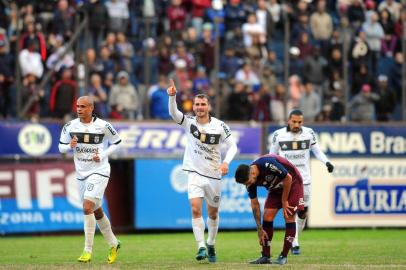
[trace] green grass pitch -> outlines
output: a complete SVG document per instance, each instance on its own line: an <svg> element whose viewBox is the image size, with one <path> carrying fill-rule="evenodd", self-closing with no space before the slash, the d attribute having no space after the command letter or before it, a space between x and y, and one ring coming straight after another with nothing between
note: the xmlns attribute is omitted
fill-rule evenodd
<svg viewBox="0 0 406 270"><path fill-rule="evenodd" d="M106 260L108 252L108 247L101 235L97 233L94 246L92 262L85 264L77 263L76 259L81 253L84 240L82 235L64 236L42 236L0 237L0 269L127 269L263 269L283 267L283 269L341 269L406 269L406 230L398 229L352 229L350 230L306 230L301 237L302 255L296 256L289 255L288 264L284 266L274 265L248 265L247 261L257 258L260 252L255 231L241 232L219 232L216 245L218 257L218 262L214 264L197 262L194 258L196 247L192 233L139 234L119 235L122 245L117 262L113 265L107 265ZM275 259L281 250L284 231L277 230L274 235L272 250Z"/></svg>

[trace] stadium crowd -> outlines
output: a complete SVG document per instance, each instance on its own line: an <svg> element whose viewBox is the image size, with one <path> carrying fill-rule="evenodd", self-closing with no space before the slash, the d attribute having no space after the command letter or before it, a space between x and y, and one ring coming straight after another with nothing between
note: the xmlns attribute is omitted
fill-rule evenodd
<svg viewBox="0 0 406 270"><path fill-rule="evenodd" d="M303 110L305 122L324 121L388 121L396 119L396 108L400 108L403 54L402 47L403 21L406 17L405 3L392 0L293 0L287 1L265 0L67 0L22 0L18 1L0 1L0 119L16 118L16 64L21 74L21 95L23 103L34 96L34 101L26 112L25 118L51 117L65 120L74 115L77 97L84 94L94 96L95 112L103 118L118 119L169 119L167 94L168 78L173 78L178 88L177 102L183 112L192 112L192 97L201 92L213 99L221 88L221 118L228 120L247 120L284 122L288 111L296 107ZM80 37L80 50L71 50L65 53L66 47L76 28L75 17L88 15L89 38ZM289 57L288 84L284 80L284 26L289 18ZM217 32L220 46L219 73L214 73L216 40ZM38 89L40 82L49 69L53 71L51 80L42 89ZM344 72L348 69L349 96L345 94ZM213 84L217 77L220 83L217 90ZM348 58L348 67L343 68L344 58ZM85 64L88 72L86 77L84 70Z"/></svg>

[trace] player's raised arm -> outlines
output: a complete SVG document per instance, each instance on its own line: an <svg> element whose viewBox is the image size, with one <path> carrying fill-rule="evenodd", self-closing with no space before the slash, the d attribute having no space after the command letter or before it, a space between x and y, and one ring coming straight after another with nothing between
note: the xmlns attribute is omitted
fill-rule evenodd
<svg viewBox="0 0 406 270"><path fill-rule="evenodd" d="M176 123L181 124L182 124L184 117L183 113L178 110L176 102L176 96L177 90L174 82L173 79L170 79L170 85L167 89L167 92L169 96L169 100L168 105L169 109L169 113Z"/></svg>

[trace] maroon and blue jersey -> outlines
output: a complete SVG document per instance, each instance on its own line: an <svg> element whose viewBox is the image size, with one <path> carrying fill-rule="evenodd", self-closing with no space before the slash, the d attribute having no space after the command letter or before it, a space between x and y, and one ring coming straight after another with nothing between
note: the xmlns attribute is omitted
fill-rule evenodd
<svg viewBox="0 0 406 270"><path fill-rule="evenodd" d="M253 161L251 165L256 165L259 170L259 174L255 183L247 187L248 194L251 200L257 197L257 187L262 186L266 188L270 193L282 193L283 187L283 180L286 176L288 172L292 178L292 183L291 187L298 186L303 186L303 181L301 176L299 172L295 166L283 157L277 155L269 154L261 157Z"/></svg>

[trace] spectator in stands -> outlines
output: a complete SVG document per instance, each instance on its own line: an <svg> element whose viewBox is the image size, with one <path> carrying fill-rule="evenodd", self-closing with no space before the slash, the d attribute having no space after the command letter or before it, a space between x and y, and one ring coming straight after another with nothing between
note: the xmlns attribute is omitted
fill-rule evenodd
<svg viewBox="0 0 406 270"><path fill-rule="evenodd" d="M272 95L270 104L271 112L271 120L281 125L285 124L286 118L288 114L294 107L292 103L292 99L286 94L286 90L284 85L283 84L279 84L275 87L275 91L274 95Z"/></svg>
<svg viewBox="0 0 406 270"><path fill-rule="evenodd" d="M175 68L173 72L169 74L169 78L172 78L177 86L178 86L179 93L183 93L183 91L187 91L188 89L188 82L190 77L189 74L186 69L186 61L183 59L177 59L174 64ZM177 104L181 104L179 101Z"/></svg>
<svg viewBox="0 0 406 270"><path fill-rule="evenodd" d="M192 8L191 17L192 17L191 21L193 28L197 30L196 31L197 35L200 36L202 32L202 28L204 20L205 10L211 7L212 4L210 0L192 0Z"/></svg>
<svg viewBox="0 0 406 270"><path fill-rule="evenodd" d="M304 61L303 78L307 81L311 82L313 84L314 90L318 93L321 98L323 94L323 85L326 80L326 70L328 65L327 61L321 54L321 49L319 46L315 46L313 54L305 59Z"/></svg>
<svg viewBox="0 0 406 270"><path fill-rule="evenodd" d="M188 74L192 74L195 67L195 59L193 55L187 51L185 45L183 41L179 41L176 45L176 50L171 56L171 60L173 64L179 59L181 59L185 61L186 65L186 70L190 73Z"/></svg>
<svg viewBox="0 0 406 270"><path fill-rule="evenodd" d="M272 73L276 75L277 80L282 81L284 73L284 68L282 62L279 60L275 51L270 51L269 50L267 59L265 60L264 67L269 67L272 71Z"/></svg>
<svg viewBox="0 0 406 270"><path fill-rule="evenodd" d="M305 90L301 97L299 105L299 109L303 112L304 121L309 122L314 122L321 111L321 99L320 95L316 92L312 83L312 82L306 82L304 88Z"/></svg>
<svg viewBox="0 0 406 270"><path fill-rule="evenodd" d="M225 12L223 8L223 5L222 0L213 0L212 2L212 6L206 10L205 15L205 21L213 26L211 29L212 29L212 36L215 37L216 35L216 31L217 31L216 27L218 27L219 34L219 38L224 41L225 31L225 26L224 22L225 18Z"/></svg>
<svg viewBox="0 0 406 270"><path fill-rule="evenodd" d="M387 9L384 9L379 12L379 21L386 35L387 34L395 34L395 23L391 16L391 15Z"/></svg>
<svg viewBox="0 0 406 270"><path fill-rule="evenodd" d="M243 82L237 81L235 85L233 90L228 97L228 105L229 103L228 112L228 120L235 120L244 121L252 119L252 111L253 107L250 99L247 86Z"/></svg>
<svg viewBox="0 0 406 270"><path fill-rule="evenodd" d="M292 102L292 104L293 108L297 108L299 107L301 98L305 91L304 87L302 83L301 78L297 75L293 75L289 77L289 96Z"/></svg>
<svg viewBox="0 0 406 270"><path fill-rule="evenodd" d="M11 87L14 82L14 59L11 53L7 52L6 43L4 39L0 39L0 117L7 118L11 111L13 105L11 102Z"/></svg>
<svg viewBox="0 0 406 270"><path fill-rule="evenodd" d="M333 30L333 21L331 16L326 10L326 0L319 0L316 5L317 5L316 11L311 14L310 19L310 25L314 39L318 42L321 47L323 54L326 54L327 44L332 34Z"/></svg>
<svg viewBox="0 0 406 270"><path fill-rule="evenodd" d="M174 66L170 59L170 50L168 47L164 46L163 46L159 49L158 56L158 70L159 74L168 74L172 72L174 68Z"/></svg>
<svg viewBox="0 0 406 270"><path fill-rule="evenodd" d="M108 73L114 75L115 73L115 66L114 62L111 58L111 53L108 47L104 46L103 46L100 51L100 60L102 67L102 75L105 79Z"/></svg>
<svg viewBox="0 0 406 270"><path fill-rule="evenodd" d="M271 99L271 88L266 84L262 84L259 90L253 93L252 97L253 113L252 119L258 121L264 122L267 121L271 121L270 105Z"/></svg>
<svg viewBox="0 0 406 270"><path fill-rule="evenodd" d="M394 0L382 0L378 6L378 11L387 10L388 10L392 17L394 21L398 20L400 17L401 12L402 8L402 4Z"/></svg>
<svg viewBox="0 0 406 270"><path fill-rule="evenodd" d="M235 55L235 51L233 47L229 46L231 47L226 47L224 55L220 55L220 70L225 78L228 79L233 79L237 71L242 64L243 60Z"/></svg>
<svg viewBox="0 0 406 270"><path fill-rule="evenodd" d="M361 65L365 65L368 66L370 61L370 49L368 44L366 41L366 35L362 28L354 38L351 46L349 59L351 60L352 64L352 71L353 75L359 69Z"/></svg>
<svg viewBox="0 0 406 270"><path fill-rule="evenodd" d="M297 42L296 45L296 46L299 50L300 51L299 58L303 60L308 57L312 56L314 52L314 47L310 40L309 34L305 32L301 32Z"/></svg>
<svg viewBox="0 0 406 270"><path fill-rule="evenodd" d="M102 80L101 76L97 73L93 73L90 78L90 86L88 90L88 94L92 99L93 97L94 107L94 112L98 117L103 118L103 119L108 117L107 99L108 97L106 91L103 86L102 84Z"/></svg>
<svg viewBox="0 0 406 270"><path fill-rule="evenodd" d="M22 85L23 85L21 95L23 107L24 106L28 105L28 109L23 117L28 118L33 121L38 121L40 114L41 105L44 101L45 91L42 89L38 89L37 78L34 74L25 74Z"/></svg>
<svg viewBox="0 0 406 270"><path fill-rule="evenodd" d="M49 103L50 111L52 116L57 118L62 119L66 117L71 118L72 114L76 112L76 104L78 87L75 80L72 77L72 71L70 68L62 67L60 73L62 74L61 79L57 81L52 87L50 95L50 99Z"/></svg>
<svg viewBox="0 0 406 270"><path fill-rule="evenodd" d="M267 47L269 48L272 38L274 30L274 21L271 13L267 6L267 1L263 0L257 0L257 3L256 16L258 24L260 24L264 31L267 38Z"/></svg>
<svg viewBox="0 0 406 270"><path fill-rule="evenodd" d="M116 107L117 111L124 117L122 118L132 120L143 117L140 110L142 105L138 95L137 91L134 87L129 80L129 74L125 71L120 71L117 75L117 82L113 86L110 92L109 99L109 105L112 107Z"/></svg>
<svg viewBox="0 0 406 270"><path fill-rule="evenodd" d="M59 0L57 6L57 8L54 13L52 25L53 29L53 33L61 35L65 38L69 39L73 33L74 28L74 24L75 10L71 7L69 7L69 4L67 0Z"/></svg>
<svg viewBox="0 0 406 270"><path fill-rule="evenodd" d="M193 80L193 93L194 95L201 94L205 94L207 95L210 88L210 81L206 74L206 70L203 66L199 66L197 69L197 72L195 77Z"/></svg>
<svg viewBox="0 0 406 270"><path fill-rule="evenodd" d="M211 74L212 69L213 71L215 60L215 38L214 40L212 29L213 27L211 23L206 23L203 25L203 29L201 41L201 64L203 65L207 72L207 74Z"/></svg>
<svg viewBox="0 0 406 270"><path fill-rule="evenodd" d="M30 19L27 23L25 27L25 31L21 34L19 41L19 51L23 50L24 49L28 49L29 46L34 44L35 42L35 50L39 53L41 57L41 61L45 61L47 57L46 50L46 44L44 35L39 31L35 30L35 28L34 19Z"/></svg>
<svg viewBox="0 0 406 270"><path fill-rule="evenodd" d="M184 29L186 24L187 12L185 8L181 5L183 1L179 0L171 0L171 4L167 9L167 17L169 21L169 29L172 37L180 38L182 30Z"/></svg>
<svg viewBox="0 0 406 270"><path fill-rule="evenodd" d="M259 87L260 82L259 79L258 74L255 73L252 68L251 63L247 62L245 62L240 69L236 72L235 77L236 82L240 82L247 86L251 88L255 88Z"/></svg>
<svg viewBox="0 0 406 270"><path fill-rule="evenodd" d="M348 105L350 113L350 119L353 121L361 122L365 121L369 122L375 120L375 102L379 100L379 97L376 93L372 93L370 85L364 84L362 87L361 92L354 96L350 101Z"/></svg>
<svg viewBox="0 0 406 270"><path fill-rule="evenodd" d="M365 13L363 5L362 0L352 0L352 2L350 6L349 6L347 10L347 14L350 24L353 29L358 29L365 20Z"/></svg>
<svg viewBox="0 0 406 270"><path fill-rule="evenodd" d="M376 120L379 121L389 121L392 119L392 115L395 109L397 101L396 98L396 94L388 85L388 77L385 75L379 75L378 78L378 82L377 93L380 99L376 102L375 106L376 112Z"/></svg>
<svg viewBox="0 0 406 270"><path fill-rule="evenodd" d="M150 114L151 118L155 119L159 119L166 120L171 119L169 114L168 105L169 97L167 93L168 79L165 75L161 74L159 77L158 83L151 86L148 92L150 108Z"/></svg>
<svg viewBox="0 0 406 270"><path fill-rule="evenodd" d="M108 22L109 17L107 9L102 0L92 0L85 5L85 11L87 12L89 23L89 28L91 39L91 43L87 43L94 49L98 49L101 44L103 40L107 25L106 22Z"/></svg>
<svg viewBox="0 0 406 270"><path fill-rule="evenodd" d="M309 37L312 37L311 26L310 28L309 22L309 18L307 14L300 14L298 20L293 26L291 33L290 40L291 38L291 43L293 44L297 43L298 39L299 38L301 33L307 33Z"/></svg>
<svg viewBox="0 0 406 270"><path fill-rule="evenodd" d="M358 94L363 85L366 84L370 86L373 89L375 85L374 78L370 73L368 68L366 64L361 64L358 70L354 73L352 77L351 96Z"/></svg>
<svg viewBox="0 0 406 270"><path fill-rule="evenodd" d="M88 74L98 73L103 74L104 68L101 58L98 58L96 52L97 51L93 48L88 48L86 51L86 63L88 68L87 73L88 71Z"/></svg>
<svg viewBox="0 0 406 270"><path fill-rule="evenodd" d="M331 99L331 105L330 120L333 121L338 121L343 122L345 119L345 105L343 95L344 97L343 92L341 89L337 89L334 93Z"/></svg>
<svg viewBox="0 0 406 270"><path fill-rule="evenodd" d="M402 66L404 63L404 57L402 52L398 52L395 54L394 61L386 68L389 70L385 70L388 77L389 84L392 89L395 89L397 97L401 97L405 94L402 94ZM401 98L398 98L397 100L399 104L400 102Z"/></svg>
<svg viewBox="0 0 406 270"><path fill-rule="evenodd" d="M273 94L273 88L274 90L278 82L278 80L277 78L270 67L268 66L264 66L262 70L262 72L259 72L260 76L260 81L261 87L259 88L263 88L262 86L266 85L267 90L269 90L270 94Z"/></svg>
<svg viewBox="0 0 406 270"><path fill-rule="evenodd" d="M246 19L249 13L249 11L246 6L245 4L241 3L241 0L230 0L227 4L224 9L225 13L225 28L227 32L226 35L226 39L228 40L232 40L234 36L234 30L237 29L241 29L242 25L246 22Z"/></svg>
<svg viewBox="0 0 406 270"><path fill-rule="evenodd" d="M28 45L28 48L24 49L20 52L18 57L22 75L24 77L28 75L28 74L33 75L38 79L42 77L44 70L44 68L41 60L41 56L38 52L37 47L37 43L33 40L32 39Z"/></svg>
<svg viewBox="0 0 406 270"><path fill-rule="evenodd" d="M127 1L119 0L107 0L105 3L107 10L109 18L108 23L108 30L115 33L122 31L126 31L128 26L129 18L129 11Z"/></svg>
<svg viewBox="0 0 406 270"><path fill-rule="evenodd" d="M380 57L381 45L381 41L384 37L384 33L383 29L378 20L378 14L372 10L368 15L365 22L362 24L362 28L365 33L366 42L367 42L370 50L371 68L371 73L373 76L377 75L377 69L378 61Z"/></svg>
<svg viewBox="0 0 406 270"><path fill-rule="evenodd" d="M119 32L117 33L116 38L116 44L117 52L123 64L123 68L129 73L133 72L132 71L132 58L134 55L134 50L133 45L129 42L128 42L124 32Z"/></svg>

